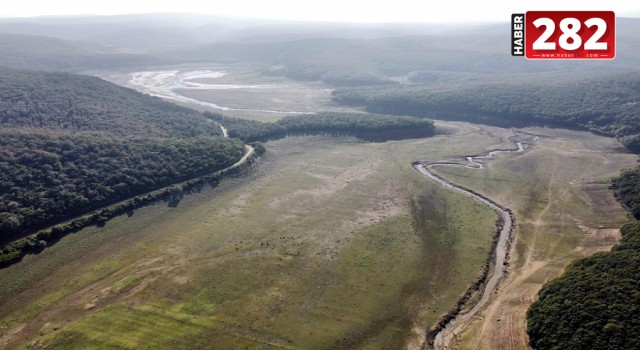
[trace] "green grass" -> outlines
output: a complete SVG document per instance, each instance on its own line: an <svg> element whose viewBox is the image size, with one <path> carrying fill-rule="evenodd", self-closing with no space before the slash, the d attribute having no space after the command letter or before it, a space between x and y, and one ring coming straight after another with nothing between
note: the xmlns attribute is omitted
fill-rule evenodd
<svg viewBox="0 0 640 350"><path fill-rule="evenodd" d="M47 337L41 337L40 342L50 348L57 349L82 348L113 349L135 349L146 348L150 349L171 348L174 339L189 338L212 326L214 322L209 318L201 320L188 313L184 313L172 309L170 305L135 307L116 304L104 308L88 316L70 324L60 331L49 333Z"/></svg>
<svg viewBox="0 0 640 350"><path fill-rule="evenodd" d="M553 129L532 128L527 131L543 136L531 151L521 154L501 154L497 160L489 162L486 170L438 168L438 172L453 181L478 191L513 209L517 217L517 230L510 263L511 272L502 293L494 304L490 305L488 314L482 315L460 337L459 348L493 349L498 348L524 348L528 346L526 334L525 312L542 284L561 274L566 265L576 259L610 247L615 241L615 232L606 229L618 227L630 219L608 189L608 180L636 161L636 155L619 153L619 144L616 140L596 136L588 133Z"/></svg>
<svg viewBox="0 0 640 350"><path fill-rule="evenodd" d="M615 140L584 133L561 130L533 129L532 132L552 136L544 139L529 152L521 155L501 155L499 159L490 163L486 171L438 168L438 171L454 181L478 190L514 209L519 220L518 251L523 253L529 249L519 245L533 246L534 260L547 260L564 256L583 243L586 237L584 232L578 225L590 227L615 227L628 221L628 216L623 212L608 190L608 179L633 162L634 155L621 157L611 153L616 144ZM602 203L592 202L600 199ZM524 258L518 262L525 263Z"/></svg>
<svg viewBox="0 0 640 350"><path fill-rule="evenodd" d="M411 160L435 160L507 145L505 130L457 124L446 124L459 129L465 136L447 136L421 140L375 144L321 137L289 138L267 144L270 154L250 180L223 182L220 187L186 197L176 209L161 205L139 209L132 217L119 217L102 228L89 228L65 238L44 252L0 272L0 338L23 324L25 328L7 344L18 347L34 343L47 348L197 348L201 347L234 348L361 348L365 349L400 348L425 336L415 329L425 329L447 312L481 271L494 230L495 212L457 192L447 190L411 169ZM487 171L485 181L482 171L472 173L459 169L450 175L483 188L496 179L504 182L513 177L523 177L516 168L509 174ZM530 189L546 188L544 180L534 177ZM554 243L560 251L575 241L570 237L566 242ZM516 189L491 195L517 194ZM543 208L534 203L531 207L540 212Z"/></svg>

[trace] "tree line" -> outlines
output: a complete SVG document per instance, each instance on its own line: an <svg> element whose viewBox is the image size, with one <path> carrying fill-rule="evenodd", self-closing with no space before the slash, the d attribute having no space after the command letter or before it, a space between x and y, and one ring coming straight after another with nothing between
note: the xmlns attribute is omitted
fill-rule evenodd
<svg viewBox="0 0 640 350"><path fill-rule="evenodd" d="M528 333L532 347L537 350L555 349L578 350L586 349L599 350L621 350L638 349L640 345L640 283L640 222L622 226L622 241L609 252L599 253L571 264L562 276L548 283L540 290L538 300L532 304L527 313Z"/></svg>
<svg viewBox="0 0 640 350"><path fill-rule="evenodd" d="M497 77L487 81L459 81L439 82L423 85L407 85L335 89L332 95L333 102L351 106L364 106L368 112L438 118L446 120L461 120L507 127L515 126L542 125L588 130L597 133L618 138L631 152L640 153L640 116L637 112L640 95L640 73L583 76L579 74L569 77L563 75L562 79L531 77L523 78L513 81L509 78Z"/></svg>
<svg viewBox="0 0 640 350"><path fill-rule="evenodd" d="M633 169L628 169L622 172L621 175L613 179L612 184L612 188L616 197L634 216L638 220L640 220L640 166Z"/></svg>
<svg viewBox="0 0 640 350"><path fill-rule="evenodd" d="M0 222L1 242L6 242L22 234L83 213L113 202L232 165L244 154L243 143L236 139L226 139L218 137L180 139L149 137L120 137L101 133L65 134L60 135L34 131L8 130L0 130Z"/></svg>
<svg viewBox="0 0 640 350"><path fill-rule="evenodd" d="M250 170L255 160L264 153L265 149L260 143L253 143L252 145L256 151L242 166L222 170L179 183L127 199L121 202L105 207L75 218L63 223L58 224L11 242L0 249L0 268L6 267L21 260L25 256L29 254L36 254L53 244L68 234L77 232L88 226L102 226L111 219L124 214L132 215L134 210L146 205L162 201L168 202L170 206L176 205L186 193L198 191L206 184L216 187L224 176L237 174Z"/></svg>
<svg viewBox="0 0 640 350"><path fill-rule="evenodd" d="M582 349L623 350L640 348L640 283L640 221L621 227L622 241L609 252L596 254L590 257L576 261L567 268L562 276L544 285L538 294L538 300L532 304L527 313L527 323L531 346L537 350L557 349L578 350ZM640 167L623 171L621 175L613 179L611 187L618 200L633 214L636 219L640 220Z"/></svg>
<svg viewBox="0 0 640 350"><path fill-rule="evenodd" d="M98 78L64 73L51 73L6 69L0 69L0 244L4 244L14 239L44 227L124 199L232 165L245 153L242 141L222 138L219 124L206 118L200 113L109 83Z"/></svg>
<svg viewBox="0 0 640 350"><path fill-rule="evenodd" d="M0 68L0 126L4 128L34 128L50 130L107 132L112 134L175 137L220 136L221 132L219 125L208 120L197 111L166 102L159 98L146 95L133 90L115 85L96 77L56 72L41 72Z"/></svg>
<svg viewBox="0 0 640 350"><path fill-rule="evenodd" d="M273 123L266 123L250 120L226 117L209 112L204 112L206 117L221 123L227 127L230 137L235 137L247 142L273 140L288 136L305 135L353 136L364 140L379 142L390 140L427 137L432 136L436 130L432 120L407 116L397 116L363 113L347 113L327 112L289 116L283 118Z"/></svg>
<svg viewBox="0 0 640 350"><path fill-rule="evenodd" d="M87 213L106 206L183 181L221 170L235 163L244 153L244 143L252 143L258 155L265 152L264 146L256 141L282 138L289 135L349 135L372 141L431 136L434 131L433 122L425 119L361 113L324 113L286 117L273 124L226 117L213 113L204 114L120 87L97 78L63 73L50 73L0 69L0 244L4 244L65 220L75 218L72 224L39 232L11 245L2 255L5 262L14 262L28 252L34 252L65 234L90 224L100 223L115 215L158 198L171 195L162 191L142 201L121 205L116 210L104 209L92 214ZM230 139L221 137L220 121L228 127Z"/></svg>

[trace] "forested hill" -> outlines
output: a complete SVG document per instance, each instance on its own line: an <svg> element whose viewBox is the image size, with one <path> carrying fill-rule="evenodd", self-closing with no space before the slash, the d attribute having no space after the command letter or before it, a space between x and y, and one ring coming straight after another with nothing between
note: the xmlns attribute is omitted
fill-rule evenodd
<svg viewBox="0 0 640 350"><path fill-rule="evenodd" d="M601 350L621 350L638 349L640 342L640 305L637 300L640 295L640 223L622 226L622 242L613 248L611 252L601 253L574 262L562 276L546 284L539 292L539 298L530 308L527 313L527 325L531 346L537 350L551 350L555 349L578 350L586 349Z"/></svg>
<svg viewBox="0 0 640 350"><path fill-rule="evenodd" d="M77 71L92 69L110 69L124 67L132 67L144 65L155 64L162 62L160 58L147 54L120 53L112 48L93 43L67 40L45 36L17 34L0 33L0 66L21 69Z"/></svg>
<svg viewBox="0 0 640 350"><path fill-rule="evenodd" d="M200 62L204 61L223 62L235 61L254 62L270 65L264 72L305 81L321 81L333 87L387 85L408 82L422 82L424 77L432 74L467 75L501 76L507 79L526 77L530 74L552 73L557 74L590 74L594 72L610 72L635 70L639 66L640 20L618 18L616 31L617 39L617 58L610 61L530 61L508 55L508 44L511 36L508 23L478 24L435 26L430 30L417 24L384 29L385 25L353 28L339 28L332 24L316 29L315 35L302 35L297 28L290 28L289 35L281 31L278 36L273 36L274 27L266 26L250 29L251 37L246 36L241 40L233 40L234 33L222 36L221 40L171 51L164 54L177 60ZM349 35L358 32L362 34L354 38Z"/></svg>
<svg viewBox="0 0 640 350"><path fill-rule="evenodd" d="M333 102L354 106L364 106L368 112L431 117L448 120L461 120L505 126L544 125L584 129L619 138L625 146L634 152L640 153L640 72L623 74L593 75L551 75L520 77L516 79L495 77L487 81L445 80L423 85L412 85L338 89L333 92Z"/></svg>
<svg viewBox="0 0 640 350"><path fill-rule="evenodd" d="M6 128L42 128L48 130L98 131L124 135L168 136L185 137L222 135L218 123L212 123L198 112L107 82L96 77L76 75L68 73L41 72L0 68L0 126Z"/></svg>
<svg viewBox="0 0 640 350"><path fill-rule="evenodd" d="M244 144L238 140L222 138L219 124L206 118L200 113L91 77L60 73L48 73L0 69L0 245L35 230L84 213L108 204L230 166L244 154Z"/></svg>

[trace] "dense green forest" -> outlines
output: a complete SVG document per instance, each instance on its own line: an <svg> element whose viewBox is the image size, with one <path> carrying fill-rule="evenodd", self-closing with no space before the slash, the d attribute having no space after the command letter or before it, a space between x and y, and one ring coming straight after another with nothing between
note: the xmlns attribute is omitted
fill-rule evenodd
<svg viewBox="0 0 640 350"><path fill-rule="evenodd" d="M640 116L637 112L640 101L640 73L621 74L550 77L545 75L514 80L496 77L487 81L446 81L423 85L412 85L338 89L333 92L333 101L344 105L363 106L372 113L408 115L453 120L460 120L506 126L543 125L584 129L605 135L618 137L625 146L634 152L640 153Z"/></svg>
<svg viewBox="0 0 640 350"><path fill-rule="evenodd" d="M69 74L0 69L0 209L0 241L5 243L15 238L65 219L77 216L105 205L226 167L234 163L245 152L241 141L250 142L280 138L290 135L349 135L372 141L431 136L434 131L433 122L422 118L367 114L324 113L286 117L273 124L226 117L212 113L202 114L92 77ZM222 138L219 121L227 126L231 139Z"/></svg>
<svg viewBox="0 0 640 350"><path fill-rule="evenodd" d="M574 262L561 277L546 284L539 293L539 298L530 308L527 313L528 331L532 347L537 350L555 349L572 350L627 350L640 348L640 283L640 222L622 227L622 242L613 248L611 252L602 253Z"/></svg>
<svg viewBox="0 0 640 350"><path fill-rule="evenodd" d="M50 73L0 68L0 126L4 128L41 128L49 130L86 131L99 131L122 135L133 135L183 137L208 136L222 135L218 123L212 123L198 112L107 82L96 77L84 76L65 73Z"/></svg>
<svg viewBox="0 0 640 350"><path fill-rule="evenodd" d="M613 179L612 187L617 199L629 209L636 219L640 220L640 167L636 167L636 168L623 171L621 175Z"/></svg>
<svg viewBox="0 0 640 350"><path fill-rule="evenodd" d="M207 111L203 113L205 117L220 123L226 127L229 137L233 138L237 138L245 142L264 141L278 139L286 136L286 129L277 123L269 123L246 119L229 117Z"/></svg>
<svg viewBox="0 0 640 350"><path fill-rule="evenodd" d="M246 142L271 140L294 135L317 135L354 136L364 140L377 142L400 139L428 137L433 135L435 130L434 123L430 120L406 116L396 116L362 113L345 113L327 112L289 116L283 118L274 123L265 123L257 121L226 117L205 111L204 115L227 126L230 137L236 137Z"/></svg>
<svg viewBox="0 0 640 350"><path fill-rule="evenodd" d="M98 78L61 73L49 73L0 69L0 243L4 243L40 228L126 198L229 166L239 159L244 153L243 143L238 140L222 138L219 124L206 118L200 113L104 81Z"/></svg>
<svg viewBox="0 0 640 350"><path fill-rule="evenodd" d="M340 136L354 136L364 140L376 142L399 139L428 137L433 135L435 128L433 122L429 120L410 117L360 113L336 113L327 112L323 113L289 116L281 119L276 122L286 128L288 135L315 135L322 134Z"/></svg>
<svg viewBox="0 0 640 350"><path fill-rule="evenodd" d="M230 166L244 154L243 145L239 140L229 140L218 137L179 139L128 137L124 138L102 133L55 134L36 131L3 129L0 133L0 222L1 240L10 239L27 230L41 227L104 205L122 199L157 188Z"/></svg>
<svg viewBox="0 0 640 350"><path fill-rule="evenodd" d="M611 252L599 253L587 258L579 260L570 265L562 276L546 284L539 292L539 298L529 309L527 314L528 330L532 347L537 350L556 349L579 350L584 349L621 350L640 349L640 283L640 222L621 227L622 241L612 248ZM612 188L617 197L632 213L636 218L640 220L640 167L623 171L619 177L613 179Z"/></svg>

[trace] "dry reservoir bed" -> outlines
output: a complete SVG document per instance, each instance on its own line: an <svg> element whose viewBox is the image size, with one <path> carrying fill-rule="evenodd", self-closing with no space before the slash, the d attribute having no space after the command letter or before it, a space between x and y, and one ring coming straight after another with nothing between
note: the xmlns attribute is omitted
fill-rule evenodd
<svg viewBox="0 0 640 350"><path fill-rule="evenodd" d="M410 162L481 153L487 149L510 146L508 130L451 122L458 134L422 140L374 144L345 139L310 137L285 139L267 144L269 151L253 178L226 182L216 189L208 189L184 199L177 208L158 205L137 210L133 216L116 218L102 228L90 228L68 237L37 256L29 256L21 263L0 271L0 348L78 348L315 348L400 348L419 346L425 329L451 308L483 266L495 228L496 213L459 193L449 191L414 171ZM612 202L605 206L589 204L607 194L604 180L636 161L633 155L618 153L616 141L584 133L541 130L548 134L540 148L522 155L506 155L488 164L486 172L444 168L441 174L484 193L513 208L522 216L514 260L519 271L544 262L553 267L540 280L559 272L567 259L612 244L610 236L596 229L599 225L615 226L626 219L621 208ZM549 193L563 195L562 200L549 202Z"/></svg>

